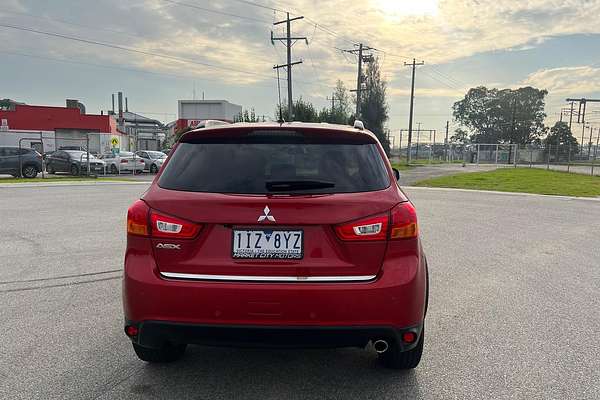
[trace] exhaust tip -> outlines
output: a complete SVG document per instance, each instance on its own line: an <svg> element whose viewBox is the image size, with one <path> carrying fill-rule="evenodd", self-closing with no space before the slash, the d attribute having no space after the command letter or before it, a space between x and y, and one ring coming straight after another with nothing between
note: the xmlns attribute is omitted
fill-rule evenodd
<svg viewBox="0 0 600 400"><path fill-rule="evenodd" d="M388 342L384 340L378 339L380 340L376 340L373 344L375 351L379 354L386 352L389 348Z"/></svg>

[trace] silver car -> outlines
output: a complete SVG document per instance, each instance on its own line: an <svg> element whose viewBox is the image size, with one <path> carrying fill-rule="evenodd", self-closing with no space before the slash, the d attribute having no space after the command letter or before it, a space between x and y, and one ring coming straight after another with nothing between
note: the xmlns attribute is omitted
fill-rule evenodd
<svg viewBox="0 0 600 400"><path fill-rule="evenodd" d="M113 174L119 174L123 172L138 173L142 173L145 167L145 161L131 152L125 151L121 151L118 153L105 153L99 156L105 163L107 172Z"/></svg>
<svg viewBox="0 0 600 400"><path fill-rule="evenodd" d="M145 164L145 169L152 173L157 173L168 156L164 153L159 151L153 151L145 150L143 151L138 151L135 153L137 157L139 157L144 160Z"/></svg>

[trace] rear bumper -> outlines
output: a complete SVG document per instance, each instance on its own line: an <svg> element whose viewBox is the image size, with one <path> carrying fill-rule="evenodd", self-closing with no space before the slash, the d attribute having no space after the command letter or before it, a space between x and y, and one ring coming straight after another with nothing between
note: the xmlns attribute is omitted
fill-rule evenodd
<svg viewBox="0 0 600 400"><path fill-rule="evenodd" d="M426 290L426 267L424 258L420 253L387 258L378 276L373 280L365 282L240 282L171 279L162 277L154 261L150 240L129 235L123 280L123 304L126 324L136 325L141 333L136 340L146 346L165 340L205 344L236 344L243 342L252 343L255 336L266 337L281 336L291 343L296 342L301 346L316 343L323 340L327 346L334 342L352 346L361 345L378 336L394 338L404 330L421 326L424 318ZM306 344L301 337L311 338Z"/></svg>
<svg viewBox="0 0 600 400"><path fill-rule="evenodd" d="M409 331L421 335L422 325L400 329L389 327L372 326L360 327L298 327L252 326L248 325L240 326L188 324L159 321L145 321L136 325L139 331L138 335L131 339L136 343L146 347L159 347L165 343L175 344L180 343L221 346L276 348L324 348L347 347L364 347L369 341L384 340L390 343L397 343L403 351L412 349L418 343L407 344L401 341L402 333Z"/></svg>

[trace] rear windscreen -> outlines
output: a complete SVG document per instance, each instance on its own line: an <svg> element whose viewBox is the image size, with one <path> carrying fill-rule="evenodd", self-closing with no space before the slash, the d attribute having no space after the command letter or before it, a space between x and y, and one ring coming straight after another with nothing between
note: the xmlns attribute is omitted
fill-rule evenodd
<svg viewBox="0 0 600 400"><path fill-rule="evenodd" d="M159 186L166 189L201 192L245 194L344 193L363 192L380 190L389 186L390 180L381 156L375 144L371 143L296 143L283 140L270 140L264 138L258 141L232 140L225 142L212 141L208 142L180 143L159 180Z"/></svg>

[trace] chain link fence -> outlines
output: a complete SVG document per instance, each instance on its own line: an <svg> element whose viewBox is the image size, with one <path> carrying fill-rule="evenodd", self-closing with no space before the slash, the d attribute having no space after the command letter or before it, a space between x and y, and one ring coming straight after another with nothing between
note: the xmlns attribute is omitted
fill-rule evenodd
<svg viewBox="0 0 600 400"><path fill-rule="evenodd" d="M411 146L409 151L407 147L396 147L391 150L391 161L399 163L406 163L408 158L410 164L425 165L456 163L478 165L495 165L499 167L523 167L536 168L600 176L600 145L591 143L585 146L575 145L546 145L488 144L427 143Z"/></svg>

